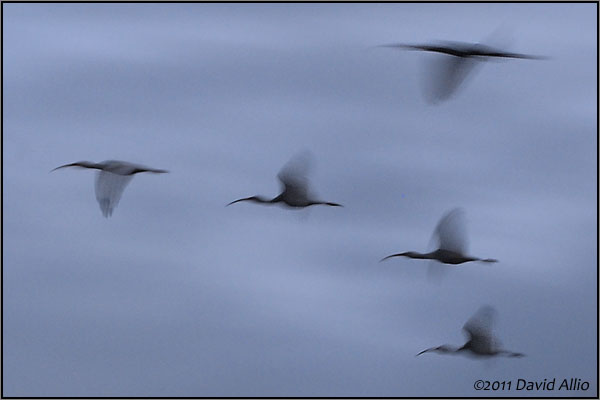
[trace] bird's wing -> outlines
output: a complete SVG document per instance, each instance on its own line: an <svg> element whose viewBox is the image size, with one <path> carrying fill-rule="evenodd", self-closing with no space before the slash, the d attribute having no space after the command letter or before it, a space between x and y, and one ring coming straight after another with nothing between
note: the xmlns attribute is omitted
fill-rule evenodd
<svg viewBox="0 0 600 400"><path fill-rule="evenodd" d="M496 316L496 312L494 308L486 305L482 307L464 324L463 328L473 342L483 344L491 347L493 344L498 345L497 339L494 338L492 332L494 323Z"/></svg>
<svg viewBox="0 0 600 400"><path fill-rule="evenodd" d="M437 225L433 234L432 240L437 243L438 248L451 251L462 254L467 254L467 241L465 215L463 210L460 208L455 208L444 215Z"/></svg>
<svg viewBox="0 0 600 400"><path fill-rule="evenodd" d="M308 176L312 162L312 156L307 150L294 156L281 170L277 176L283 185L285 191L291 195L295 195L304 197L308 196Z"/></svg>
<svg viewBox="0 0 600 400"><path fill-rule="evenodd" d="M96 177L95 186L95 192L97 201L105 218L111 216L114 209L118 204L122 194L125 188L132 178L132 175L121 175L104 171L99 171Z"/></svg>
<svg viewBox="0 0 600 400"><path fill-rule="evenodd" d="M453 42L442 42L439 44L430 44L416 45L399 43L383 45L378 47L388 47L409 50L418 50L437 53L437 58L427 67L431 72L426 79L425 84L426 93L425 94L428 101L434 103L445 100L451 97L478 63L478 60L469 57L473 45L465 43Z"/></svg>
<svg viewBox="0 0 600 400"><path fill-rule="evenodd" d="M446 100L452 96L466 79L474 68L479 63L476 59L460 57L444 56L439 56L439 60L433 65L433 69L431 89L433 100Z"/></svg>
<svg viewBox="0 0 600 400"><path fill-rule="evenodd" d="M308 198L308 182L307 177L303 176L279 172L278 177L281 182L283 186L283 190L288 196L304 198Z"/></svg>

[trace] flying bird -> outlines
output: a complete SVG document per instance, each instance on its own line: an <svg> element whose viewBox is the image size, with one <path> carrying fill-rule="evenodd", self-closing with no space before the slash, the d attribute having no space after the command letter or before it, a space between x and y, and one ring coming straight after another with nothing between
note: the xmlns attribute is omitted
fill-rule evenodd
<svg viewBox="0 0 600 400"><path fill-rule="evenodd" d="M498 262L494 259L483 259L467 255L467 244L464 211L459 207L448 212L438 223L431 239L437 243L437 249L428 253L420 253L411 251L389 255L379 261L383 261L393 257L401 256L416 259L427 259L436 260L442 263L455 265L473 261L487 262L489 263Z"/></svg>
<svg viewBox="0 0 600 400"><path fill-rule="evenodd" d="M500 348L500 341L493 336L492 329L496 313L494 309L490 306L483 306L466 322L463 328L468 337L468 341L461 347L454 347L450 345L443 345L426 349L417 354L417 356L427 352L436 352L442 354L462 354L483 357L501 356L512 357L523 357L524 354L505 350Z"/></svg>
<svg viewBox="0 0 600 400"><path fill-rule="evenodd" d="M337 203L322 201L315 198L309 193L309 186L307 176L309 164L309 157L307 153L303 153L292 158L282 169L277 176L282 185L282 192L277 196L271 199L258 195L240 199L230 202L227 206L244 201L249 201L257 203L269 205L278 203L293 208L302 208L315 205L323 205L340 207L341 205Z"/></svg>
<svg viewBox="0 0 600 400"><path fill-rule="evenodd" d="M480 62L495 59L504 59L508 58L517 59L527 59L534 60L547 59L547 57L502 51L496 48L478 43L474 43L452 42L447 41L429 44L409 44L399 43L382 45L377 47L386 47L407 50L411 50L431 52L441 54L448 57L444 57L436 67L433 74L432 101L441 100L445 100L451 97L466 78L470 72Z"/></svg>
<svg viewBox="0 0 600 400"><path fill-rule="evenodd" d="M95 191L96 197L103 215L107 218L112 215L114 209L117 205L125 188L135 174L143 172L160 173L167 173L168 171L160 169L155 169L144 166L123 161L109 160L98 163L85 161L81 161L60 166L52 170L51 172L61 168L70 167L76 167L94 169L99 170L96 176L95 185Z"/></svg>
<svg viewBox="0 0 600 400"><path fill-rule="evenodd" d="M486 61L486 58L508 58L531 59L546 59L546 57L501 51L501 50L492 47L477 43L473 44L470 43L445 41L438 44L424 44L418 45L397 43L393 44L382 45L379 47L385 47L398 48L408 50L417 50L435 52L462 58L477 58L481 61Z"/></svg>

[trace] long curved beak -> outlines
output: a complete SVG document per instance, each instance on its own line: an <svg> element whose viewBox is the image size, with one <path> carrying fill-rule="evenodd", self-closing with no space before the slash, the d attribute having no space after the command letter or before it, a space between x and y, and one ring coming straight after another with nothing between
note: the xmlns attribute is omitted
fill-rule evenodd
<svg viewBox="0 0 600 400"><path fill-rule="evenodd" d="M239 202L249 200L249 198L240 198L242 199L238 199L231 202L226 205L226 207L236 203Z"/></svg>
<svg viewBox="0 0 600 400"><path fill-rule="evenodd" d="M65 164L67 165L63 165L55 168L48 172L52 172L58 169L60 169L66 167L72 166L75 164Z"/></svg>
<svg viewBox="0 0 600 400"><path fill-rule="evenodd" d="M427 352L431 350L431 347L430 349L426 349L422 351L415 355L415 357Z"/></svg>
<svg viewBox="0 0 600 400"><path fill-rule="evenodd" d="M378 262L381 262L393 257L401 256L403 254L394 254L392 255L387 256L383 258Z"/></svg>

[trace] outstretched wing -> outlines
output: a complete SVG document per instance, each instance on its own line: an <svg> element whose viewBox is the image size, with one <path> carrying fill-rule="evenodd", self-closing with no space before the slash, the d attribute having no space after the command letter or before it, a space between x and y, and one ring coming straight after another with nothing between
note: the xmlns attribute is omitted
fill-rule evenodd
<svg viewBox="0 0 600 400"><path fill-rule="evenodd" d="M487 305L480 308L465 324L463 328L472 342L472 347L477 347L482 350L495 348L500 345L493 335L493 327L496 316L496 310L492 307Z"/></svg>
<svg viewBox="0 0 600 400"><path fill-rule="evenodd" d="M307 150L294 156L281 170L277 176L283 185L284 186L284 190L288 195L303 198L308 198L308 176L312 162L312 155Z"/></svg>
<svg viewBox="0 0 600 400"><path fill-rule="evenodd" d="M441 42L443 43L422 44L416 45L399 43L383 45L377 47L388 47L409 50L417 50L429 52L438 53L436 57L432 57L426 68L428 72L423 79L423 84L424 94L427 100L432 103L449 99L458 89L478 63L478 60L471 57L473 45L465 43L453 42Z"/></svg>
<svg viewBox="0 0 600 400"><path fill-rule="evenodd" d="M131 175L121 175L105 171L99 171L96 176L95 187L95 194L101 210L104 217L108 217L112 215L114 209L118 204L124 189L131 180L133 176Z"/></svg>
<svg viewBox="0 0 600 400"><path fill-rule="evenodd" d="M465 211L460 208L455 208L444 215L437 225L433 234L431 241L435 243L439 249L447 250L462 254L467 254L468 247L466 229Z"/></svg>
<svg viewBox="0 0 600 400"><path fill-rule="evenodd" d="M479 62L475 59L466 57L459 57L444 55L438 55L431 60L428 67L429 71L428 77L431 81L426 84L426 92L427 100L434 102L446 100L453 96L471 73Z"/></svg>

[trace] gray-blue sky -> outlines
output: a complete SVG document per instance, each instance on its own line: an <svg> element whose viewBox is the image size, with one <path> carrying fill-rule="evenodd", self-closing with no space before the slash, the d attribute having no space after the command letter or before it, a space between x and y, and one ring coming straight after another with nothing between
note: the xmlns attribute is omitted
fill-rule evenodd
<svg viewBox="0 0 600 400"><path fill-rule="evenodd" d="M595 4L263 4L241 5L209 4L3 4L3 249L4 395L15 396L268 396L597 395L597 172L597 9ZM547 61L516 60L484 63L452 100L433 106L424 101L419 81L428 55L370 47L391 42L420 43L438 39L474 42L488 38L496 29L510 33L510 51L551 56ZM426 280L427 263L398 258L379 264L378 259L395 251L425 249L439 217L457 205L466 209L472 254L500 259L500 264L453 266L439 285ZM278 194L277 171L295 154L308 149L315 157L312 185L321 198L345 204L345 208L318 208L299 212L244 203L225 208L228 201L256 194ZM499 359L491 363L459 357L414 354L430 346L463 342L462 325L484 303L498 309L497 334L506 348L528 354L524 359ZM122 159L172 171L169 175L136 175L110 220L103 218L93 195L93 172L80 170L47 171L68 161ZM589 392L474 392L474 380L561 379L573 377L591 382Z"/></svg>

